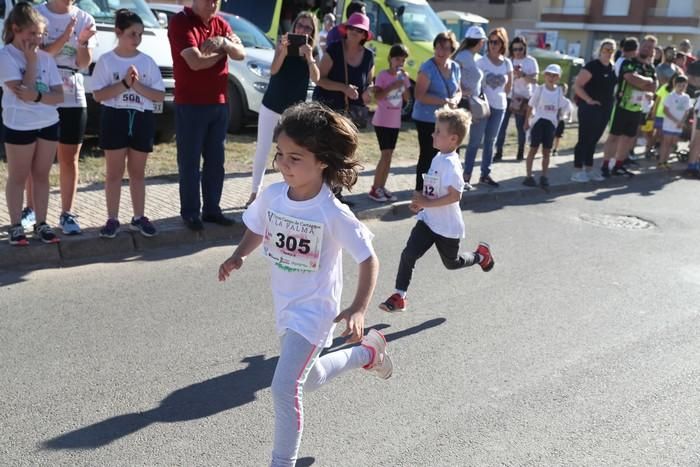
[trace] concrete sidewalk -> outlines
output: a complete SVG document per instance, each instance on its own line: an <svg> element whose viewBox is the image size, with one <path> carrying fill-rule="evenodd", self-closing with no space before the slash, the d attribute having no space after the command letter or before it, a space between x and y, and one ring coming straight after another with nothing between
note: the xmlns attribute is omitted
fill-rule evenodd
<svg viewBox="0 0 700 467"><path fill-rule="evenodd" d="M103 183L79 186L76 199L75 212L84 231L82 235L70 237L60 235L61 243L52 245L44 245L30 236L30 247L12 247L7 241L7 229L9 217L5 203L0 203L0 268L8 269L30 265L61 265L71 261L108 256L132 257L147 249L234 238L242 233L242 225L225 228L206 223L204 232L194 233L185 228L180 219L178 185L175 177L151 179L147 181L146 214L159 230L159 235L152 238L145 238L124 228L132 214L128 185L123 184L120 215L123 228L116 239L100 239L97 233L106 221L106 212ZM522 185L525 169L524 162L516 162L513 156L492 166L492 177L500 183L500 187L492 188L476 184L474 190L463 195L462 203L463 209L471 209L487 200L496 199L505 202L526 196L555 197L559 195L579 191L593 191L600 188L634 184L634 178L615 177L600 183L591 182L583 184L569 181L574 166L572 151L566 151L561 155L552 158L549 177L551 186L547 193L539 188L529 188ZM407 202L412 194L415 183L415 163L405 160L394 162L387 185L399 198L398 203L378 204L367 197L374 175L374 166L366 166L352 192L346 197L355 203L353 210L360 219L376 218L407 209ZM225 212L240 222L244 204L248 199L251 183L250 172L230 174L226 176L221 205ZM672 181L686 166L676 161L673 171L658 172L651 161L639 160L640 167L634 170L639 176L655 176L665 181ZM57 229L60 208L58 189L53 189L50 196L48 222ZM268 172L264 179L266 185L283 180L279 173ZM540 157L535 162L535 176L539 177ZM595 167L599 167L602 154L597 154Z"/></svg>

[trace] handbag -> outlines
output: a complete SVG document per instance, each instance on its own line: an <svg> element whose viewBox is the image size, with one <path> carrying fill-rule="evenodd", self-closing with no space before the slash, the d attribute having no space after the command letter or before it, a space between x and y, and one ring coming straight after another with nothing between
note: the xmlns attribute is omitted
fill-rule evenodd
<svg viewBox="0 0 700 467"><path fill-rule="evenodd" d="M369 121L369 109L364 105L351 104L348 97L344 94L345 107L343 114L353 122L358 129L363 129L367 128ZM343 45L343 56L345 75L345 84L349 85L348 68L344 47Z"/></svg>
<svg viewBox="0 0 700 467"><path fill-rule="evenodd" d="M511 99L510 104L508 108L511 114L521 115L525 115L527 110L527 99L524 97L514 95Z"/></svg>
<svg viewBox="0 0 700 467"><path fill-rule="evenodd" d="M489 117L491 113L489 104L482 94L481 96L468 96L469 108L470 112L474 120L478 120Z"/></svg>

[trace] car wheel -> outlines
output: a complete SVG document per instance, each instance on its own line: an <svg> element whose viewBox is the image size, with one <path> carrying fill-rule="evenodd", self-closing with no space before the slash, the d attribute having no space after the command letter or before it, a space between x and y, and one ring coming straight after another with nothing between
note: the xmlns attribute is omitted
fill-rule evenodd
<svg viewBox="0 0 700 467"><path fill-rule="evenodd" d="M409 91L410 95L408 100L404 104L401 111L402 120L407 121L411 119L413 107L414 106L415 98L414 94L415 82L411 79L411 87Z"/></svg>
<svg viewBox="0 0 700 467"><path fill-rule="evenodd" d="M228 98L229 118L228 133L238 133L242 129L244 121L244 115L243 102L238 90L232 82L228 82Z"/></svg>

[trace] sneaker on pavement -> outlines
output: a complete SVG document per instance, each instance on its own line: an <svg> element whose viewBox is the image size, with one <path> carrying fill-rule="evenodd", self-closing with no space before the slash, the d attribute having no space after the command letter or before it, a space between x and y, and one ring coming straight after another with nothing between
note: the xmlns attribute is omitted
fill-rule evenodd
<svg viewBox="0 0 700 467"><path fill-rule="evenodd" d="M10 245L19 246L28 246L29 244L28 240L25 234L25 231L21 223L11 226L8 231L9 241Z"/></svg>
<svg viewBox="0 0 700 467"><path fill-rule="evenodd" d="M547 177L546 176L542 176L540 177L540 181L539 183L542 188L546 188L550 186L549 181Z"/></svg>
<svg viewBox="0 0 700 467"><path fill-rule="evenodd" d="M32 229L36 222L36 218L35 213L32 208L26 207L22 210L21 217L21 224L25 231Z"/></svg>
<svg viewBox="0 0 700 467"><path fill-rule="evenodd" d="M480 184L484 184L488 185L492 187L499 187L499 184L490 177L490 175L480 176L479 182Z"/></svg>
<svg viewBox="0 0 700 467"><path fill-rule="evenodd" d="M636 174L633 173L625 167L623 166L615 166L610 173L614 176L623 176L632 177Z"/></svg>
<svg viewBox="0 0 700 467"><path fill-rule="evenodd" d="M407 308L407 303L406 299L402 298L400 294L394 293L384 302L379 305L379 308L384 311L390 312L399 311L405 311Z"/></svg>
<svg viewBox="0 0 700 467"><path fill-rule="evenodd" d="M369 193L368 192L368 197L372 200L376 202L387 202L388 200L380 186L379 188L372 187Z"/></svg>
<svg viewBox="0 0 700 467"><path fill-rule="evenodd" d="M375 329L370 329L368 333L363 338L361 342L362 346L370 350L372 357L371 362L362 368L374 373L381 379L388 379L392 376L393 370L393 363L387 352L387 343L383 334Z"/></svg>
<svg viewBox="0 0 700 467"><path fill-rule="evenodd" d="M601 174L594 170L593 170L586 172L586 173L590 181L601 182L605 180L605 179Z"/></svg>
<svg viewBox="0 0 700 467"><path fill-rule="evenodd" d="M589 176L587 172L583 171L577 171L573 173L571 177L571 181L575 182L584 183L589 182Z"/></svg>
<svg viewBox="0 0 700 467"><path fill-rule="evenodd" d="M494 268L495 262L489 246L486 242L480 242L477 248L476 252L480 255L481 259L479 263L480 266L484 272L487 272Z"/></svg>
<svg viewBox="0 0 700 467"><path fill-rule="evenodd" d="M34 226L34 237L47 244L59 243L60 239L56 235L53 230L45 221Z"/></svg>
<svg viewBox="0 0 700 467"><path fill-rule="evenodd" d="M525 186L532 187L536 187L537 185L535 180L534 177L530 176L526 176L522 183Z"/></svg>
<svg viewBox="0 0 700 467"><path fill-rule="evenodd" d="M551 153L551 156L554 157L558 156L558 151L557 149L553 149Z"/></svg>
<svg viewBox="0 0 700 467"><path fill-rule="evenodd" d="M603 165L600 170L600 175L605 179L610 177L611 175L609 167L607 165Z"/></svg>
<svg viewBox="0 0 700 467"><path fill-rule="evenodd" d="M61 214L59 221L60 226L64 235L77 235L82 233L79 225L76 219L77 216L69 212L65 212Z"/></svg>
<svg viewBox="0 0 700 467"><path fill-rule="evenodd" d="M112 239L116 237L118 233L120 228L120 224L118 220L109 218L104 227L99 231L99 236L103 238L108 238Z"/></svg>
<svg viewBox="0 0 700 467"><path fill-rule="evenodd" d="M394 193L388 190L384 187L381 187L380 189L386 198L387 200L392 202L397 201L398 198L396 197Z"/></svg>
<svg viewBox="0 0 700 467"><path fill-rule="evenodd" d="M156 236L158 232L148 218L144 216L139 217L141 218L136 219L132 217L130 224L130 228L132 231L136 231L140 232L143 236L147 237L151 237Z"/></svg>

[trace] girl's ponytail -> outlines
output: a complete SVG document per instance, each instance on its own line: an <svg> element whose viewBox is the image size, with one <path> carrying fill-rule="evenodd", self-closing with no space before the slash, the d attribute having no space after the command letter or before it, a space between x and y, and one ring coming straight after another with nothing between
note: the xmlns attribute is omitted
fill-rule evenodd
<svg viewBox="0 0 700 467"><path fill-rule="evenodd" d="M30 3L23 1L15 5L5 20L3 34L2 38L5 45L10 44L14 39L14 35L13 26L22 29L32 26L45 25L46 21L42 15L36 11Z"/></svg>

